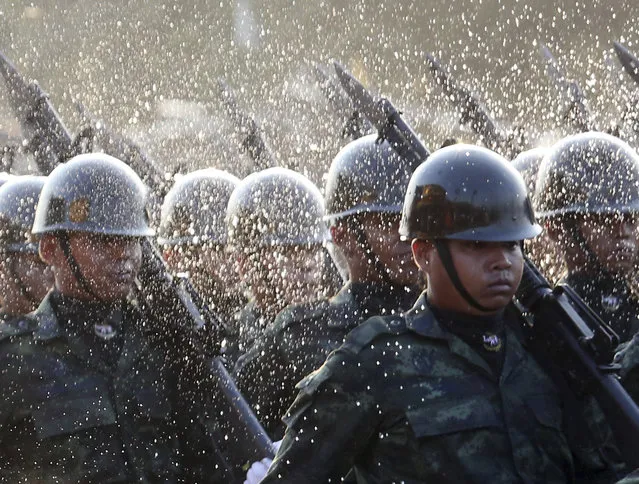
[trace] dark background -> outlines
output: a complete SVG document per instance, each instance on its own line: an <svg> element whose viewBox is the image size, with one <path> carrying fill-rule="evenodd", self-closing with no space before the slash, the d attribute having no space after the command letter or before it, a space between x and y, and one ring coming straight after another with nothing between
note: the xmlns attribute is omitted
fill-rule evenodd
<svg viewBox="0 0 639 484"><path fill-rule="evenodd" d="M639 15L639 2L518 1L476 0L387 1L299 0L184 1L180 2L67 0L36 3L0 1L0 48L29 79L37 79L49 94L70 129L77 132L80 121L72 101L79 100L111 126L136 138L168 169L179 165L187 170L214 165L244 175L251 170L250 161L238 154L236 141L217 99L216 80L222 76L234 89L242 106L259 120L282 165L304 171L321 186L321 175L343 142L339 137L342 121L333 114L310 74L310 63L339 59L373 91L391 97L432 149L452 133L473 142L472 133L458 129L456 116L429 75L422 52L433 52L451 69L457 79L479 96L504 127L523 125L534 142L547 143L558 135L560 103L558 94L545 75L536 42L546 42L570 77L579 81L599 126L605 127L619 118L633 85L617 65L605 63L615 39L639 54L639 35L635 26ZM6 101L6 91L0 84L0 129L15 134L18 129ZM158 107L173 99L192 101L178 113L160 115Z"/></svg>

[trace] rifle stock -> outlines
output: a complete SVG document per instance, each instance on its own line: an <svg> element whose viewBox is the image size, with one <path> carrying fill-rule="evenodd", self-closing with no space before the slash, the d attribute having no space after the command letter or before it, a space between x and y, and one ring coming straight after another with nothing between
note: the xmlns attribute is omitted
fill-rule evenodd
<svg viewBox="0 0 639 484"><path fill-rule="evenodd" d="M372 131L373 127L370 122L355 109L352 102L340 86L335 81L318 63L313 66L313 72L320 89L327 99L335 112L338 116L346 120L344 127L342 131L342 137L354 140L366 135Z"/></svg>

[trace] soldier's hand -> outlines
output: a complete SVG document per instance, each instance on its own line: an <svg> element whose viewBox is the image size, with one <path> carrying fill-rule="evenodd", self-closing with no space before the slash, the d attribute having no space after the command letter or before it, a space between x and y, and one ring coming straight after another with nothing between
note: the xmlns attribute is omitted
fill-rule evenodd
<svg viewBox="0 0 639 484"><path fill-rule="evenodd" d="M257 461L253 463L247 472L246 479L243 484L257 484L265 477L272 462L272 459L268 458L265 458L260 461ZM282 440L275 442L273 444L275 451L279 450Z"/></svg>

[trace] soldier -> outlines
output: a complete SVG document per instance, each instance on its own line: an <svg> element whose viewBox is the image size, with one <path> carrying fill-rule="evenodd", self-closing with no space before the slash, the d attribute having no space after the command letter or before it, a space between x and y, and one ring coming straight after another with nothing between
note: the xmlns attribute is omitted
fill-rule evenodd
<svg viewBox="0 0 639 484"><path fill-rule="evenodd" d="M560 254L555 250L551 250L555 247L545 231L537 237L525 242L525 249L527 254L530 258L540 269L547 279L554 282L558 281L563 274L563 265ZM540 147L524 151L520 153L512 160L512 164L519 172L522 176L526 184L530 194L534 194L538 171L541 163L549 149Z"/></svg>
<svg viewBox="0 0 639 484"><path fill-rule="evenodd" d="M527 350L519 334L521 315L511 303L521 278L523 266L522 241L540 234L522 178L502 156L473 145L455 145L436 152L413 173L404 205L400 234L411 241L414 259L427 276L427 290L405 316L374 317L354 329L321 368L299 383L300 393L285 418L288 428L283 442L264 482L338 482L351 469L358 482L513 483L564 483L573 480L573 459L563 430L562 419L575 414L564 412L559 390ZM600 455L591 455L591 465L601 465L601 472L609 470Z"/></svg>
<svg viewBox="0 0 639 484"><path fill-rule="evenodd" d="M633 275L638 254L637 231L637 213L639 209L639 157L631 147L619 139L603 133L590 132L564 138L551 148L540 167L536 186L535 201L537 214L544 222L549 236L557 246L567 270L562 282L569 284L602 319L619 335L621 342L628 341L639 329L639 302L632 293L629 282Z"/></svg>
<svg viewBox="0 0 639 484"><path fill-rule="evenodd" d="M213 312L220 316L224 321L230 321L232 317L244 304L241 292L238 288L237 272L230 262L226 249L227 233L225 222L226 209L231 193L240 182L238 178L226 172L211 168L195 171L180 178L167 194L162 205L160 226L158 232L158 243L164 247L163 255L170 267L177 273L185 273Z"/></svg>
<svg viewBox="0 0 639 484"><path fill-rule="evenodd" d="M21 176L12 178L0 188L0 262L1 298L2 302L1 317L7 323L36 309L53 284L52 273L39 257L37 244L32 239L31 231L40 194L46 178L41 176Z"/></svg>
<svg viewBox="0 0 639 484"><path fill-rule="evenodd" d="M80 155L53 170L47 179L37 209L32 232L40 237L39 248L43 260L51 267L54 277L54 288L35 311L14 328L3 328L0 352L2 399L0 406L0 479L4 482L219 482L220 467L202 425L200 401L183 397L196 395L184 374L178 349L170 343L164 323L147 319L133 298L136 277L142 260L141 239L152 235L145 210L146 188L134 172L121 161L103 154Z"/></svg>
<svg viewBox="0 0 639 484"><path fill-rule="evenodd" d="M241 280L249 290L251 299L238 315L236 325L236 341L229 349L228 354L231 362L251 348L256 338L286 305L317 299L322 295L323 245L327 239L327 230L324 221L324 201L317 187L304 176L291 170L280 168L270 168L247 176L233 192L229 201L226 214L229 247L237 262Z"/></svg>
<svg viewBox="0 0 639 484"><path fill-rule="evenodd" d="M378 142L374 134L351 142L338 153L328 173L326 190L327 218L330 224L331 239L348 267L348 281L335 297L288 307L280 313L253 349L239 360L235 368L238 384L255 408L262 423L273 438L281 438L283 431L281 418L295 397L295 384L322 364L330 352L341 345L346 334L367 318L380 314L393 314L410 308L418 295L418 270L413 261L409 243L400 241L398 231L403 200L410 176L416 167L396 154L388 142Z"/></svg>

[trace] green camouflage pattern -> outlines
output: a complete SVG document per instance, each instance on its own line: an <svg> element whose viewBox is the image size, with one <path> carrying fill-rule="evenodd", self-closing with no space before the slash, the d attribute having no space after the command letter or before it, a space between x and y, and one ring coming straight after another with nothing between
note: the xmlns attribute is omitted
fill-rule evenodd
<svg viewBox="0 0 639 484"><path fill-rule="evenodd" d="M341 346L347 333L372 315L391 314L410 308L416 299L417 290L401 286L394 286L377 282L353 283L349 282L332 298L286 307L256 341L252 348L238 360L233 372L239 387L254 407L262 424L273 439L278 440L283 436L284 428L281 419L295 398L295 385L304 377L322 365L330 352Z"/></svg>
<svg viewBox="0 0 639 484"><path fill-rule="evenodd" d="M639 406L639 335L635 335L631 340L621 347L615 358L615 362L620 365L620 370L621 382L628 393Z"/></svg>
<svg viewBox="0 0 639 484"><path fill-rule="evenodd" d="M375 483L403 482L474 483L557 483L574 482L575 470L571 448L563 429L565 415L559 390L524 347L513 329L507 325L504 366L500 376L495 375L485 361L458 337L443 330L434 317L423 296L405 317L374 317L353 330L339 349L331 354L324 365L298 384L299 394L286 416L287 429L284 441L263 483L313 483L338 482L352 469L358 482ZM606 470L606 463L594 461L587 475L591 478Z"/></svg>
<svg viewBox="0 0 639 484"><path fill-rule="evenodd" d="M25 325L0 325L0 384L3 389L3 398L0 402L0 482L110 483L139 482L220 482L219 470L200 417L202 407L195 401L179 397L187 390L185 382L171 362L177 361L173 352L149 333L149 326L133 306L123 310L123 320L126 333L123 348L115 366L106 365L84 341L71 335L66 327L58 323L49 295L35 312L25 318Z"/></svg>

